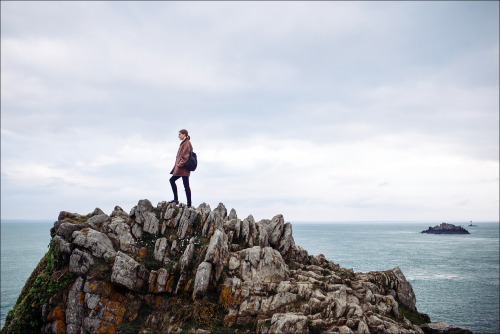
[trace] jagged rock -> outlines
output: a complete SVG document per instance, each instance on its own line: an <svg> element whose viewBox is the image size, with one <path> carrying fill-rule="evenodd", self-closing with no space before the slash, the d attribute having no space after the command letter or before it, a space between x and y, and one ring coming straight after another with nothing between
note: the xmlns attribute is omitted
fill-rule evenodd
<svg viewBox="0 0 500 334"><path fill-rule="evenodd" d="M216 211L217 211L222 219L224 220L227 216L227 210L223 203L219 203L216 209L213 210Z"/></svg>
<svg viewBox="0 0 500 334"><path fill-rule="evenodd" d="M106 214L102 213L102 214L95 215L90 218L89 218L87 222L89 226L96 230L98 230L100 231L105 223L109 221L110 217Z"/></svg>
<svg viewBox="0 0 500 334"><path fill-rule="evenodd" d="M115 206L115 207L112 213L111 214L111 218L113 218L117 217L121 218L127 223L130 218L129 214L128 214L119 206Z"/></svg>
<svg viewBox="0 0 500 334"><path fill-rule="evenodd" d="M222 210L214 210L209 213L209 214L205 224L202 231L202 235L205 236L210 236L218 229L223 229L223 216L222 218L220 211Z"/></svg>
<svg viewBox="0 0 500 334"><path fill-rule="evenodd" d="M194 239L191 239L189 244L180 259L181 271L185 273L187 270L192 260L195 247L194 243Z"/></svg>
<svg viewBox="0 0 500 334"><path fill-rule="evenodd" d="M243 281L263 282L265 283L280 282L285 278L285 274L287 267L280 253L270 247L261 248L260 246L254 246L232 254L237 257L237 260L233 260L233 264L234 270L239 269L239 274ZM239 264L237 267L235 263Z"/></svg>
<svg viewBox="0 0 500 334"><path fill-rule="evenodd" d="M89 228L85 228L81 230L73 232L72 236L74 240L72 243L78 246L84 247L90 251L92 255L98 258L104 258L106 261L117 255L115 251L114 251L112 243L108 236L104 233L99 232Z"/></svg>
<svg viewBox="0 0 500 334"><path fill-rule="evenodd" d="M140 248L132 234L130 226L128 223L128 218L126 218L121 214L117 214L112 218L110 223L105 225L103 230L109 237L113 236L117 240L119 245L119 249L124 252L137 252ZM125 212L122 213L126 214Z"/></svg>
<svg viewBox="0 0 500 334"><path fill-rule="evenodd" d="M141 240L143 235L143 227L137 223L136 222L133 226L132 224L131 232L132 230L132 234L136 239Z"/></svg>
<svg viewBox="0 0 500 334"><path fill-rule="evenodd" d="M232 208L228 217L229 220L236 219L238 218L236 212L234 208Z"/></svg>
<svg viewBox="0 0 500 334"><path fill-rule="evenodd" d="M68 334L73 333L75 334L80 332L81 327L83 318L83 302L81 292L83 288L84 278L78 277L72 285L69 291L68 296L68 303L66 311L66 330Z"/></svg>
<svg viewBox="0 0 500 334"><path fill-rule="evenodd" d="M199 205L197 209L200 213L202 222L204 222L207 220L209 213L210 215L211 210L210 205L206 204L207 203L203 203Z"/></svg>
<svg viewBox="0 0 500 334"><path fill-rule="evenodd" d="M285 223L282 214L256 223L251 215L241 221L233 208L229 214L221 202L213 212L205 202L196 209L173 203L159 202L155 209L148 200L141 200L128 214L117 205L109 217L99 209L86 216L62 211L51 232L53 246L38 271L37 277L50 277L48 281L62 284L75 273L78 278L54 294L42 305L33 304L41 313L41 319L21 319L24 313L19 303L4 333L16 333L12 323L22 324L40 323L40 327L26 332L59 333L109 333L126 331L133 322L134 331L143 334L157 332L180 333L189 321L195 321L200 328L192 331L202 333L223 321L225 331L231 326L243 326L250 332L273 333L319 332L332 333L397 333L420 334L437 330L441 333L452 333L449 327L431 323L421 328L399 314L401 307L417 314L413 289L397 266L392 270L356 273L351 269L341 268L321 254L313 256L294 242L291 223ZM40 289L29 279L25 291ZM226 313L213 312L221 303ZM419 313L424 322L431 322L427 315ZM57 267L43 264L57 260ZM139 309L147 310L147 314L139 313Z"/></svg>
<svg viewBox="0 0 500 334"><path fill-rule="evenodd" d="M228 244L228 238L224 231L217 229L211 238L206 254L204 261L207 262L212 263L214 268L214 278L216 282L218 280L222 272L223 266L227 265L227 261L229 253Z"/></svg>
<svg viewBox="0 0 500 334"><path fill-rule="evenodd" d="M91 268L95 265L97 261L92 255L85 251L81 251L80 249L75 249L70 257L69 266L69 271L76 274L80 276L86 275Z"/></svg>
<svg viewBox="0 0 500 334"><path fill-rule="evenodd" d="M307 318L302 314L298 313L277 313L272 316L271 321L271 325L269 331L271 333L309 333L309 330Z"/></svg>
<svg viewBox="0 0 500 334"><path fill-rule="evenodd" d="M248 245L249 240L250 236L250 216L241 221L240 234L240 236L241 240L244 245Z"/></svg>
<svg viewBox="0 0 500 334"><path fill-rule="evenodd" d="M281 237L277 246L278 251L280 252L283 257L289 257L291 252L291 247L295 245L295 243L292 234L292 226L289 222L284 225L283 231L283 235Z"/></svg>
<svg viewBox="0 0 500 334"><path fill-rule="evenodd" d="M212 263L206 261L201 263L198 267L195 280L194 287L193 296L193 300L203 297L205 295L209 285L212 268Z"/></svg>
<svg viewBox="0 0 500 334"><path fill-rule="evenodd" d="M153 212L154 208L150 201L146 199L139 201L137 206L136 206L131 210L130 217L135 219L135 222L142 227L142 231L138 231L140 227L136 227L132 232L138 239L142 238L142 232L143 231L155 235L159 234L159 220Z"/></svg>
<svg viewBox="0 0 500 334"><path fill-rule="evenodd" d="M74 246L72 243L68 242L58 235L56 235L52 240L53 243L58 246L59 250L63 253L67 254L71 254L74 248Z"/></svg>
<svg viewBox="0 0 500 334"><path fill-rule="evenodd" d="M412 311L416 311L416 297L412 287L410 283L406 279L403 273L398 266L392 269L392 272L396 277L398 283L396 288L397 296L398 300L405 306Z"/></svg>
<svg viewBox="0 0 500 334"><path fill-rule="evenodd" d="M111 282L125 287L131 290L139 292L143 291L146 286L149 277L149 273L146 268L138 263L128 255L119 251L117 255L112 269Z"/></svg>
<svg viewBox="0 0 500 334"><path fill-rule="evenodd" d="M62 221L66 219L79 218L83 216L81 215L76 213L72 213L65 211L61 211L58 216L58 221Z"/></svg>
<svg viewBox="0 0 500 334"><path fill-rule="evenodd" d="M472 334L471 330L465 328L455 327L445 322L432 322L425 324L421 325L421 327L425 334Z"/></svg>
<svg viewBox="0 0 500 334"><path fill-rule="evenodd" d="M95 209L91 214L90 212L87 216L89 217L93 217L99 215L106 214L99 208L95 208Z"/></svg>
<svg viewBox="0 0 500 334"><path fill-rule="evenodd" d="M227 234L229 239L229 243L232 243L233 238L229 238L229 235L232 231L234 238L239 239L241 227L241 222L239 219L235 218L230 218L224 222L224 230L226 234Z"/></svg>
<svg viewBox="0 0 500 334"><path fill-rule="evenodd" d="M301 247L296 245L294 245L290 248L292 248L292 258L297 262L304 265L305 264L307 264L309 260L309 257L308 252Z"/></svg>
<svg viewBox="0 0 500 334"><path fill-rule="evenodd" d="M178 225L177 236L178 238L183 239L188 236L192 235L194 231L194 224L198 214L197 210L193 208L186 208L183 212L180 220Z"/></svg>
<svg viewBox="0 0 500 334"><path fill-rule="evenodd" d="M74 231L80 230L85 226L76 224L64 222L60 223L57 229L57 234L63 238L66 239L71 236Z"/></svg>
<svg viewBox="0 0 500 334"><path fill-rule="evenodd" d="M168 239L163 237L156 240L155 245L154 254L154 258L159 261L163 262L164 258L165 258L168 247Z"/></svg>

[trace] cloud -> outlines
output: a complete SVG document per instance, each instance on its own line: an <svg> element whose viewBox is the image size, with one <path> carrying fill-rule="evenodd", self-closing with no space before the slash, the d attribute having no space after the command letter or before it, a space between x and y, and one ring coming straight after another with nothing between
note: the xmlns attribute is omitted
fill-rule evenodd
<svg viewBox="0 0 500 334"><path fill-rule="evenodd" d="M155 202L170 199L169 173L178 147L177 130L188 128L200 160L200 168L190 177L194 201L216 206L220 200L243 216L251 213L260 220L281 212L290 220L413 220L498 219L498 57L498 2L393 3L331 2L88 2L2 2L2 217L48 218L60 210L91 212L96 205L110 212L117 203L127 210L143 197ZM21 207L28 201L35 209L28 213Z"/></svg>

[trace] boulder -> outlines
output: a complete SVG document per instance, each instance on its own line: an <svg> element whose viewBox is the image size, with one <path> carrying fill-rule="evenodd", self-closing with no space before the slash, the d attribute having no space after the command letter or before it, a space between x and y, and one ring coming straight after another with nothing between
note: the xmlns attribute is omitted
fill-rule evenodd
<svg viewBox="0 0 500 334"><path fill-rule="evenodd" d="M299 313L275 313L271 319L271 325L269 329L270 334L271 333L309 333L308 319L303 314Z"/></svg>
<svg viewBox="0 0 500 334"><path fill-rule="evenodd" d="M394 274L397 279L396 290L398 299L404 306L413 311L416 311L416 297L411 284L407 281L403 273L400 268L396 266L396 267L392 269L392 273Z"/></svg>
<svg viewBox="0 0 500 334"><path fill-rule="evenodd" d="M111 281L112 283L123 286L131 290L138 292L142 292L148 284L149 273L146 268L138 263L128 255L119 251L117 254L112 270Z"/></svg>
<svg viewBox="0 0 500 334"><path fill-rule="evenodd" d="M93 217L99 215L106 214L99 208L95 208L95 209L91 214L90 212L87 216L89 217Z"/></svg>
<svg viewBox="0 0 500 334"><path fill-rule="evenodd" d="M471 330L465 328L455 327L445 322L433 322L421 325L421 329L423 330L425 334L472 334Z"/></svg>
<svg viewBox="0 0 500 334"><path fill-rule="evenodd" d="M106 214L102 213L103 214L98 214L93 216L87 220L87 224L94 229L97 230L101 231L103 227L103 225L109 221L110 217Z"/></svg>
<svg viewBox="0 0 500 334"><path fill-rule="evenodd" d="M61 236L62 238L66 239L71 236L74 231L81 230L84 226L82 225L64 222L60 224L59 225L57 229L57 235Z"/></svg>
<svg viewBox="0 0 500 334"><path fill-rule="evenodd" d="M278 251L280 252L283 257L288 258L291 254L291 249L295 244L292 234L292 226L290 223L286 223L284 226L283 230L283 234L280 239L277 246Z"/></svg>
<svg viewBox="0 0 500 334"><path fill-rule="evenodd" d="M97 262L95 258L90 254L86 251L83 251L77 248L72 253L70 257L69 264L69 271L76 274L76 275L81 276L86 275L89 271Z"/></svg>
<svg viewBox="0 0 500 334"><path fill-rule="evenodd" d="M179 239L183 239L193 234L195 228L194 224L198 214L197 210L193 208L186 208L183 212L179 222L177 232L177 236Z"/></svg>
<svg viewBox="0 0 500 334"><path fill-rule="evenodd" d="M156 240L155 245L154 254L154 258L158 261L163 261L165 257L168 247L168 242L167 238L163 237Z"/></svg>
<svg viewBox="0 0 500 334"><path fill-rule="evenodd" d="M227 216L227 210L223 203L219 203L216 209L213 210L216 211L217 211L222 219L223 221Z"/></svg>
<svg viewBox="0 0 500 334"><path fill-rule="evenodd" d="M195 279L193 295L193 300L201 298L205 295L207 291L209 286L211 273L212 269L212 263L204 261L198 266Z"/></svg>
<svg viewBox="0 0 500 334"><path fill-rule="evenodd" d="M137 205L131 210L130 217L135 219L135 222L141 226L143 231L154 235L158 235L159 231L159 221L154 212L154 208L150 201L146 199L139 201ZM140 233L142 238L142 232L135 231L133 229L133 234L137 237L134 232Z"/></svg>
<svg viewBox="0 0 500 334"><path fill-rule="evenodd" d="M279 282L285 279L286 273L288 268L279 252L271 247L266 247L262 248L259 246L253 246L255 247L245 249L234 253L240 260L239 271L240 276L243 281L247 281L267 283Z"/></svg>
<svg viewBox="0 0 500 334"><path fill-rule="evenodd" d="M103 258L106 260L108 260L117 255L116 254L111 241L108 236L104 233L99 232L89 228L85 228L81 230L73 232L72 236L74 240L72 243L78 246L88 249L92 255L98 258Z"/></svg>
<svg viewBox="0 0 500 334"><path fill-rule="evenodd" d="M67 254L71 254L74 248L74 246L72 243L68 242L58 235L57 235L52 239L52 243L54 243L59 249L62 253Z"/></svg>
<svg viewBox="0 0 500 334"><path fill-rule="evenodd" d="M218 229L214 233L210 240L209 244L204 261L207 262L212 263L214 268L214 278L216 282L219 278L223 268L227 263L229 253L228 242L228 238L226 234L222 230Z"/></svg>
<svg viewBox="0 0 500 334"><path fill-rule="evenodd" d="M124 211L120 206L115 206L115 207L112 213L111 214L111 218L119 217L123 219L127 224L130 218L129 214Z"/></svg>
<svg viewBox="0 0 500 334"><path fill-rule="evenodd" d="M73 333L80 333L80 329L82 325L83 315L83 302L81 297L83 286L85 281L82 277L78 277L72 285L69 291L68 295L66 313L66 331L68 334Z"/></svg>
<svg viewBox="0 0 500 334"><path fill-rule="evenodd" d="M119 245L119 249L124 252L137 252L140 248L131 232L130 226L128 223L128 219L125 219L121 214L112 218L110 223L105 225L103 231L109 236L115 237L118 241Z"/></svg>

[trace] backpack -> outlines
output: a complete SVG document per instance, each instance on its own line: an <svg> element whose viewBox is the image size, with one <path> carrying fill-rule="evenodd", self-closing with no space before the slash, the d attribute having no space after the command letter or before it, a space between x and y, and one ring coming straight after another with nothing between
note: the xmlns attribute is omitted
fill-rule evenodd
<svg viewBox="0 0 500 334"><path fill-rule="evenodd" d="M195 171L197 167L197 156L195 152L193 152L192 145L190 144L191 149L189 158L185 165L183 166L189 171Z"/></svg>

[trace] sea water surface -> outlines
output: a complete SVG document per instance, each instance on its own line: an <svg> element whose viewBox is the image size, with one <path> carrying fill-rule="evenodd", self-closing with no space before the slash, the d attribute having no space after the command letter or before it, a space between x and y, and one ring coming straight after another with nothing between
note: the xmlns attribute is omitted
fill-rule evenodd
<svg viewBox="0 0 500 334"><path fill-rule="evenodd" d="M445 321L456 326L467 327L477 334L500 333L499 324L499 223L474 223L478 226L469 227L462 224L472 234L466 235L426 235L419 232L439 223L387 222L344 222L326 223L292 222L295 242L313 255L324 254L327 258L343 267L363 272L375 270L386 270L399 266L412 286L416 294L418 311L429 315L432 321ZM13 307L22 288L31 273L48 249L52 221L1 221L1 327L3 327L7 313Z"/></svg>
<svg viewBox="0 0 500 334"><path fill-rule="evenodd" d="M499 316L499 275L499 223L473 223L478 226L468 226L464 223L460 224L471 233L467 235L439 235L418 233L440 223L393 222L316 224L292 222L295 243L314 255L323 254L330 260L344 268L352 268L356 272L363 272L392 269L396 266L400 267L408 281L412 284L416 296L418 312L429 314L431 321L444 321L456 326L469 328L475 333L500 333Z"/></svg>

